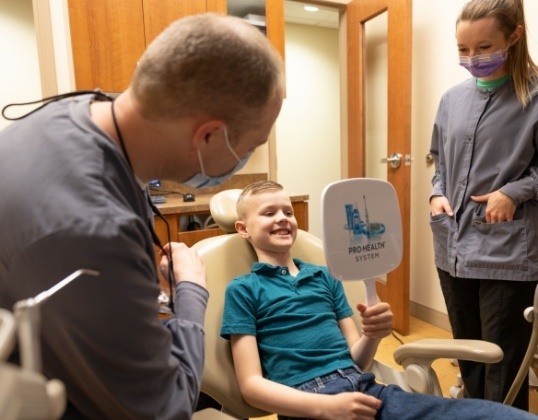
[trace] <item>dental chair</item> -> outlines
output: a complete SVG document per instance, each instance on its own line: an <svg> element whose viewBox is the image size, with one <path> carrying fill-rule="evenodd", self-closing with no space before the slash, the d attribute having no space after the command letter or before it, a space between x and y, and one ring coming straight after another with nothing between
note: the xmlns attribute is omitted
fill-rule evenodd
<svg viewBox="0 0 538 420"><path fill-rule="evenodd" d="M205 364L202 380L201 391L212 397L223 407L222 412L210 408L194 413L194 420L241 419L265 416L272 414L251 406L242 399L236 379L229 341L219 337L226 285L235 277L250 272L252 263L258 259L250 244L235 231L234 223L237 219L236 202L241 190L235 189L220 192L214 195L210 201L210 212L215 222L227 234L202 240L194 245L205 264L207 277L207 286L210 294L205 321ZM389 384L397 384L406 391L442 395L440 384L431 365L434 360L441 358L453 358L491 363L499 362L503 356L501 348L493 344L476 340L425 339L403 345L397 349L394 355L396 362L402 366L403 370L396 370L375 360L371 369L378 381ZM322 240L305 231L299 230L291 251L294 258L298 258L316 264L325 265ZM344 288L350 305L355 311L353 319L361 332L361 326L359 314L355 308L355 303L365 302L365 294L363 282L344 282Z"/></svg>

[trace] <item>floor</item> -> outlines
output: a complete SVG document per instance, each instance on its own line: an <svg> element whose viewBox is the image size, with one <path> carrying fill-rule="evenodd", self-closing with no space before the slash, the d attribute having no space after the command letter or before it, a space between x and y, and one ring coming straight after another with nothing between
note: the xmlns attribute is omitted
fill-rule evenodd
<svg viewBox="0 0 538 420"><path fill-rule="evenodd" d="M401 369L401 366L397 365L392 356L395 349L403 343L410 342L425 338L452 338L450 333L416 318L411 317L410 322L410 334L406 336L401 336L397 333L382 340L378 350L376 359L394 368ZM448 397L450 387L456 384L457 380L458 368L452 364L451 360L445 359L440 359L433 362L432 366L436 372L444 395ZM538 415L538 390L535 389L530 391L530 411ZM255 420L277 420L276 414L270 416L260 417Z"/></svg>

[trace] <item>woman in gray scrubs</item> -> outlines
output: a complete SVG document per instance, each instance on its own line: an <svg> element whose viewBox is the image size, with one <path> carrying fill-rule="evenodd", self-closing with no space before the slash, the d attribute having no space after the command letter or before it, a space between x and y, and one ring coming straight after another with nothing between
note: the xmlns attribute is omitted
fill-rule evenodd
<svg viewBox="0 0 538 420"><path fill-rule="evenodd" d="M530 335L530 325L523 319L523 310L531 304L538 277L538 104L536 93L538 69L529 55L523 5L522 0L473 0L464 5L456 25L456 37L461 65L468 69L473 77L449 89L441 99L433 129L431 152L435 160L435 172L431 197L431 226L434 238L435 259L453 333L455 338L482 339L497 343L504 351L504 361L491 366L472 362L460 362L466 396L502 401L510 387L522 360ZM528 409L528 386L523 386L514 403L519 408Z"/></svg>

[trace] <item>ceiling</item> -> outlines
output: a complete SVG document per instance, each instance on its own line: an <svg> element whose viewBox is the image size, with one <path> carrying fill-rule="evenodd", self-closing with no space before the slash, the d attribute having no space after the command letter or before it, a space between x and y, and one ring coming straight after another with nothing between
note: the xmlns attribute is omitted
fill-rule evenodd
<svg viewBox="0 0 538 420"><path fill-rule="evenodd" d="M308 12L304 10L304 6L308 4L307 2L302 2L287 0L285 2L285 22L332 28L338 28L338 9L334 8L318 6L319 11L315 12ZM244 17L249 14L258 15L265 15L265 0L227 0L228 13L235 16Z"/></svg>

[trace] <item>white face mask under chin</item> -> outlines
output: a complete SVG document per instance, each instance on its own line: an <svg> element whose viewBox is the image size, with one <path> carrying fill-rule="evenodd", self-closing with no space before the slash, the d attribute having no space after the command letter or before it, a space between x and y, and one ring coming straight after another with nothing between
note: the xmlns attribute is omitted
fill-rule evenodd
<svg viewBox="0 0 538 420"><path fill-rule="evenodd" d="M253 152L249 152L246 156L241 159L236 153L230 145L226 128L224 128L224 134L226 145L228 149L236 159L237 161L236 165L228 172L222 175L216 177L212 177L206 174L201 153L199 149L197 151L201 172L194 175L193 177L181 183L191 188L207 188L220 185L238 171L244 167Z"/></svg>

